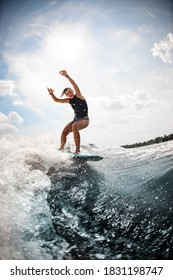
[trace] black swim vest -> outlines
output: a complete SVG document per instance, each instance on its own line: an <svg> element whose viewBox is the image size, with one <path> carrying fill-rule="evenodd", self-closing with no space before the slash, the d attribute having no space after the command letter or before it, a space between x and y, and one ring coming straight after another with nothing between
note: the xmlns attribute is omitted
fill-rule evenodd
<svg viewBox="0 0 173 280"><path fill-rule="evenodd" d="M70 104L73 109L75 114L75 118L76 118L80 119L85 117L88 116L88 108L87 104L85 100L79 98L75 95L72 99L69 100Z"/></svg>

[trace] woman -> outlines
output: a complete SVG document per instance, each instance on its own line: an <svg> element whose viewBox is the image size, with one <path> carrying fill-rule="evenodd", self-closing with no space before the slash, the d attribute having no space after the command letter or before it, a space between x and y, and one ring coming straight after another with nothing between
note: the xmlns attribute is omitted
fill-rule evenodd
<svg viewBox="0 0 173 280"><path fill-rule="evenodd" d="M82 95L79 88L72 78L69 76L65 70L63 70L59 72L61 75L66 77L72 85L74 89L74 90L68 87L63 90L62 95L66 95L67 98L61 99L63 98L57 98L54 94L54 90L51 88L47 88L49 93L52 97L55 102L64 103L69 103L73 109L74 111L74 120L69 123L66 126L62 132L61 139L61 143L60 150L64 151L64 147L66 143L67 137L69 133L73 132L73 135L76 148L75 153L78 154L80 153L80 135L79 130L86 128L89 125L88 108L87 104L84 97Z"/></svg>

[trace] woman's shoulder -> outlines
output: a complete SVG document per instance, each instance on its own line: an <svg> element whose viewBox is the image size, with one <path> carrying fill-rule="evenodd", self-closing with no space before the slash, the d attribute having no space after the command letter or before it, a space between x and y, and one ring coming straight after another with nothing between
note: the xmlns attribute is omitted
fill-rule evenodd
<svg viewBox="0 0 173 280"><path fill-rule="evenodd" d="M75 94L75 99L80 100L85 100L85 98L81 95L79 96Z"/></svg>

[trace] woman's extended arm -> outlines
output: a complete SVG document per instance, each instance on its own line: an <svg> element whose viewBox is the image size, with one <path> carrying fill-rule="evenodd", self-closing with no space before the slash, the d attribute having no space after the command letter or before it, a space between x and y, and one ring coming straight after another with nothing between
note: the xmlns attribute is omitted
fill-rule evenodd
<svg viewBox="0 0 173 280"><path fill-rule="evenodd" d="M76 96L82 99L84 99L84 97L82 95L78 86L72 78L68 75L66 70L62 70L61 69L60 74L66 77L72 85L73 86L76 93Z"/></svg>
<svg viewBox="0 0 173 280"><path fill-rule="evenodd" d="M65 98L63 99L57 98L54 94L54 90L51 88L47 88L49 93L54 101L56 102L63 103L69 103L69 98Z"/></svg>

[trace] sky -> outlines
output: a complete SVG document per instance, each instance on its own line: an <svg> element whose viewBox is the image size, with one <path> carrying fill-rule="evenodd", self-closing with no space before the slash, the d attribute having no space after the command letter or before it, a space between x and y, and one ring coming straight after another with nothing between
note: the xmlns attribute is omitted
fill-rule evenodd
<svg viewBox="0 0 173 280"><path fill-rule="evenodd" d="M47 87L54 88L56 97L60 97L63 88L71 86L67 79L59 74L59 71L65 69L78 85L88 104L89 110L90 124L87 129L81 131L82 144L90 143L107 146L118 146L146 141L155 137L173 133L173 16L173 3L169 0L162 1L158 0L59 0L7 0L1 2L0 9L0 137L17 137L21 135L43 135L47 133L58 141L65 125L73 119L73 111L69 104L60 104L53 101L47 91ZM68 141L73 141L71 137Z"/></svg>

